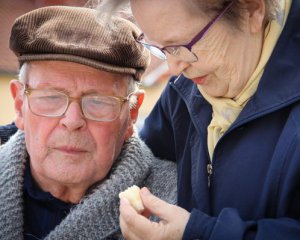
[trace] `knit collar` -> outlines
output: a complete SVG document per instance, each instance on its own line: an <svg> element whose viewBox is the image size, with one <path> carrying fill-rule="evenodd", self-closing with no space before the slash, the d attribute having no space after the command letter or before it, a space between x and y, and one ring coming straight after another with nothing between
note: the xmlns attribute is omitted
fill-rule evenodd
<svg viewBox="0 0 300 240"><path fill-rule="evenodd" d="M153 155L141 140L137 137L132 137L125 144L120 155L113 166L108 179L95 186L70 213L45 239L104 239L113 234L120 234L119 225L119 202L118 193L123 190L134 184L138 185L142 185L146 178L150 173L153 160ZM0 174L0 202L3 203L0 207L0 239L14 240L23 239L23 189L24 173L26 157L26 151L23 133L19 131L12 137L8 143L0 147L0 168L2 171Z"/></svg>

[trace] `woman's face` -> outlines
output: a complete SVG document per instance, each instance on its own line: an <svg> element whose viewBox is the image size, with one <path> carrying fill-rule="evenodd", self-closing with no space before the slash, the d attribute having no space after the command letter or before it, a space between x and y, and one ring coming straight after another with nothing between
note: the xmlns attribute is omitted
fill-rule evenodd
<svg viewBox="0 0 300 240"><path fill-rule="evenodd" d="M193 46L192 51L199 57L197 62L190 63L177 59L169 54L167 54L167 59L171 73L175 75L183 74L197 84L208 94L215 97L222 97L233 98L238 95L245 85L258 63L261 51L263 31L254 31L253 24L253 16L247 11L245 11L243 24L241 30L220 18L210 29L201 40ZM131 3L133 14L139 26L145 34L145 40L149 43L162 47L170 45L179 45L189 43L194 36L202 30L205 26L214 16L209 16L198 11L190 11L187 7L183 5L182 0L165 0L161 1L133 0Z"/></svg>

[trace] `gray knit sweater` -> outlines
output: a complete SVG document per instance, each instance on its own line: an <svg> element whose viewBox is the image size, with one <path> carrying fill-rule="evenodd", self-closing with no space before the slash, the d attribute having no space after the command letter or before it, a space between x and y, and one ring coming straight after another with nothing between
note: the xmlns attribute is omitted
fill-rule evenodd
<svg viewBox="0 0 300 240"><path fill-rule="evenodd" d="M176 168L174 163L169 162L156 159L144 143L137 137L132 137L124 146L122 152L114 165L110 174L107 179L99 184L88 194L81 201L69 214L45 239L52 239L59 240L66 239L70 240L83 239L117 239L122 238L120 232L118 217L119 217L119 204L118 193L121 191L134 184L141 186L146 186L157 196L171 203L176 203ZM0 240L19 240L23 239L23 190L24 172L26 159L26 151L23 133L19 131L5 144L0 147Z"/></svg>

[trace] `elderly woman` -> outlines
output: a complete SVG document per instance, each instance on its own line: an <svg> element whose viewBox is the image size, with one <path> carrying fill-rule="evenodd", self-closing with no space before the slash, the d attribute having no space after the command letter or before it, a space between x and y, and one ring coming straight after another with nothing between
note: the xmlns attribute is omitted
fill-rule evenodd
<svg viewBox="0 0 300 240"><path fill-rule="evenodd" d="M136 21L144 33L138 40L155 55L168 61L171 72L178 77L171 78L154 109L146 121L141 135L156 156L170 159L177 162L178 170L178 199L179 207L169 205L158 199L144 189L142 193L142 198L147 209L162 219L160 224L152 223L133 211L126 201L121 202L121 226L126 239L265 239L300 239L300 52L300 1L294 0L206 0L130 0L131 8ZM99 6L100 9L111 9L119 5L110 0Z"/></svg>

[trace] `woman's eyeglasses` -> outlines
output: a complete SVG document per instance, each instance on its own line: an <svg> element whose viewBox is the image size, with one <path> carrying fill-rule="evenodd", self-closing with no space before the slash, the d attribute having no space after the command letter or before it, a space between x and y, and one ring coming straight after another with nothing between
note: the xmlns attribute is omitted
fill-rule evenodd
<svg viewBox="0 0 300 240"><path fill-rule="evenodd" d="M179 59L180 60L187 62L195 62L199 59L198 58L195 53L192 52L192 48L198 41L202 39L202 38L218 19L222 17L233 4L234 0L230 2L229 3L229 4L224 7L221 12L214 17L188 44L184 45L180 45L166 46L161 48L157 46L149 44L145 42L144 41L144 33L143 33L138 37L136 41L140 43L146 48L150 51L150 53L159 58L163 60L167 59L165 52Z"/></svg>

